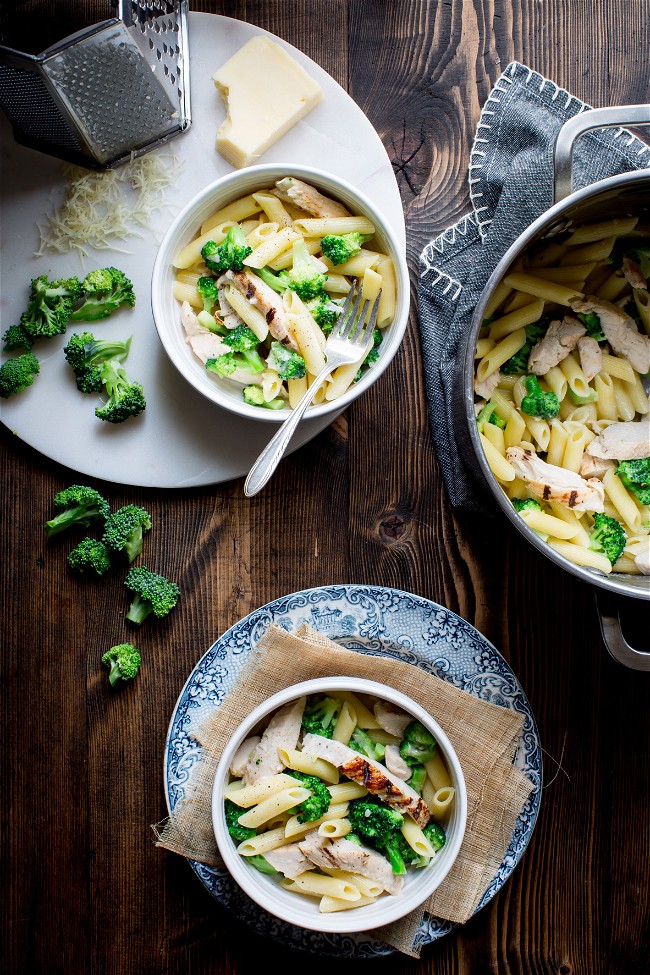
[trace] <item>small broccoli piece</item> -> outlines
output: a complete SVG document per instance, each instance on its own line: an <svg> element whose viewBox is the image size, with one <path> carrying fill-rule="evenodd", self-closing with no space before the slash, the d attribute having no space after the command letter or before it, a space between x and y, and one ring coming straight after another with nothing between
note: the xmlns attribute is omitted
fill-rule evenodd
<svg viewBox="0 0 650 975"><path fill-rule="evenodd" d="M371 239L372 234L363 234L354 232L342 235L327 235L322 238L321 245L322 253L333 265L337 265L345 263L358 253L362 247L364 243Z"/></svg>
<svg viewBox="0 0 650 975"><path fill-rule="evenodd" d="M95 489L81 485L73 485L55 494L54 507L58 514L45 525L46 534L51 537L75 525L87 527L94 521L105 521L111 511L108 503Z"/></svg>
<svg viewBox="0 0 650 975"><path fill-rule="evenodd" d="M355 381L359 380L365 369L370 367L379 358L379 346L381 345L383 338L381 331L376 328L373 331L373 343L367 355L362 364L362 366L355 375Z"/></svg>
<svg viewBox="0 0 650 975"><path fill-rule="evenodd" d="M593 338L599 342L604 342L606 338L602 330L600 319L595 311L583 313L577 313L577 316L585 327L588 336Z"/></svg>
<svg viewBox="0 0 650 975"><path fill-rule="evenodd" d="M322 293L315 298L310 300L307 304L308 309L319 326L325 335L328 335L341 314L343 299L332 299L326 293Z"/></svg>
<svg viewBox="0 0 650 975"><path fill-rule="evenodd" d="M2 337L4 342L3 351L8 352L16 351L18 349L24 349L28 351L32 348L34 341L32 337L26 330L23 325L19 323L8 327Z"/></svg>
<svg viewBox="0 0 650 975"><path fill-rule="evenodd" d="M423 829L425 835L433 847L436 851L442 848L446 841L446 835L443 827L431 820Z"/></svg>
<svg viewBox="0 0 650 975"><path fill-rule="evenodd" d="M524 510L542 510L541 505L533 498L520 499L514 498L512 501L513 506L518 513Z"/></svg>
<svg viewBox="0 0 650 975"><path fill-rule="evenodd" d="M129 504L120 508L108 516L105 523L102 541L113 553L124 552L130 564L141 554L143 542L143 533L151 529L151 519L149 514L144 508Z"/></svg>
<svg viewBox="0 0 650 975"><path fill-rule="evenodd" d="M276 370L282 379L297 379L306 376L306 366L304 358L298 353L277 341L271 342L270 352L266 360L268 368Z"/></svg>
<svg viewBox="0 0 650 975"><path fill-rule="evenodd" d="M233 352L225 353L215 358L211 358L207 360L205 366L207 370L213 372L217 375L224 377L230 376L238 369L253 375L258 375L263 372L265 367L263 362L256 351L251 350L240 354Z"/></svg>
<svg viewBox="0 0 650 975"><path fill-rule="evenodd" d="M504 364L500 370L507 375L522 375L527 372L528 360L531 352L534 345L544 337L550 323L550 319L542 317L539 321L526 326L526 341L523 347L509 359Z"/></svg>
<svg viewBox="0 0 650 975"><path fill-rule="evenodd" d="M521 410L528 415L534 417L542 419L551 419L557 416L559 412L559 401L557 395L552 392L546 392L541 389L536 375L530 375L524 380L524 384L528 392L521 402Z"/></svg>
<svg viewBox="0 0 650 975"><path fill-rule="evenodd" d="M259 854L250 857L246 857L246 863L264 874L271 875L276 875L280 872L274 868L263 855Z"/></svg>
<svg viewBox="0 0 650 975"><path fill-rule="evenodd" d="M65 332L72 313L73 303L81 296L81 284L76 277L49 282L46 274L31 280L30 295L26 311L21 316L21 326L32 338L53 336Z"/></svg>
<svg viewBox="0 0 650 975"><path fill-rule="evenodd" d="M202 276L197 280L196 287L197 291L203 302L204 311L212 315L214 307L218 302L218 292L215 279L209 276Z"/></svg>
<svg viewBox="0 0 650 975"><path fill-rule="evenodd" d="M102 662L106 667L110 668L109 679L111 686L115 686L120 680L125 681L134 678L139 670L141 662L141 656L138 650L131 643L124 643L111 647L102 657Z"/></svg>
<svg viewBox="0 0 650 975"><path fill-rule="evenodd" d="M301 781L304 787L311 790L312 795L297 806L297 818L300 823L312 822L325 814L329 808L331 801L331 795L325 783L315 776L298 772L291 770L291 776Z"/></svg>
<svg viewBox="0 0 650 975"><path fill-rule="evenodd" d="M64 349L64 354L74 373L78 390L85 393L100 392L104 385L101 368L102 364L109 359L114 358L121 363L128 355L132 338L123 341L108 339L97 339L89 332L79 334L73 334Z"/></svg>
<svg viewBox="0 0 650 975"><path fill-rule="evenodd" d="M421 795L426 778L426 769L424 765L412 765L412 775L407 781L411 788L419 794Z"/></svg>
<svg viewBox="0 0 650 975"><path fill-rule="evenodd" d="M5 399L20 392L32 385L34 378L40 372L40 365L36 357L30 351L19 356L8 359L0 366L0 397Z"/></svg>
<svg viewBox="0 0 650 975"><path fill-rule="evenodd" d="M124 581L125 586L135 594L125 618L140 626L152 612L156 617L161 618L167 616L177 603L180 593L178 585L151 571L143 565L129 569Z"/></svg>
<svg viewBox="0 0 650 975"><path fill-rule="evenodd" d="M618 520L605 514L597 513L594 517L594 527L590 535L590 549L597 551L602 551L609 560L612 565L616 562L623 552L626 544L627 537L622 525Z"/></svg>
<svg viewBox="0 0 650 975"><path fill-rule="evenodd" d="M287 274L288 286L293 290L305 301L312 299L322 292L327 279L327 274L321 271L308 252L304 239L300 237L293 245L293 263Z"/></svg>
<svg viewBox="0 0 650 975"><path fill-rule="evenodd" d="M81 573L91 569L100 577L110 569L110 555L109 551L102 541L88 537L86 537L68 554L67 559L69 565L75 571Z"/></svg>
<svg viewBox="0 0 650 975"><path fill-rule="evenodd" d="M121 423L133 416L139 415L147 407L142 387L139 383L130 381L118 358L112 358L103 363L101 367L101 377L108 399L104 406L95 409L95 414L99 419L113 423Z"/></svg>
<svg viewBox="0 0 650 975"><path fill-rule="evenodd" d="M340 702L330 697L319 695L315 695L308 698L302 717L302 727L306 733L316 734L326 738L331 738L340 708Z"/></svg>
<svg viewBox="0 0 650 975"><path fill-rule="evenodd" d="M106 318L123 305L130 306L135 305L135 297L132 281L121 271L114 266L90 272L84 279L82 283L83 295L83 303L70 316L70 321L97 321Z"/></svg>
<svg viewBox="0 0 650 975"><path fill-rule="evenodd" d="M358 835L353 832L349 832L345 838L350 842L352 842L359 846L363 845Z"/></svg>
<svg viewBox="0 0 650 975"><path fill-rule="evenodd" d="M490 423L502 429L505 429L505 422L496 412L494 404L489 400L480 411L477 417L477 427L481 433L485 424Z"/></svg>
<svg viewBox="0 0 650 975"><path fill-rule="evenodd" d="M598 395L597 391L590 388L586 396L580 396L577 394L569 387L567 393L572 402L577 405L582 405L598 401Z"/></svg>
<svg viewBox="0 0 650 975"><path fill-rule="evenodd" d="M634 460L620 461L617 467L616 473L624 486L634 494L643 506L650 505L650 456Z"/></svg>
<svg viewBox="0 0 650 975"><path fill-rule="evenodd" d="M377 839L374 844L377 850L385 854L391 864L393 873L398 875L406 873L406 866L409 864L420 864L421 858L412 848L407 842L402 833L398 830L390 834L384 838Z"/></svg>
<svg viewBox="0 0 650 975"><path fill-rule="evenodd" d="M277 274L267 267L255 269L255 274L275 292L281 294L290 286L288 274L286 271L282 271Z"/></svg>
<svg viewBox="0 0 650 975"><path fill-rule="evenodd" d="M222 274L228 270L243 271L243 261L252 251L252 247L248 246L242 227L234 224L229 230L223 242L217 245L215 241L210 240L202 247L201 254L207 267L216 274Z"/></svg>
<svg viewBox="0 0 650 975"><path fill-rule="evenodd" d="M250 385L243 388L242 394L244 401L249 405L276 410L283 409L286 405L285 401L279 397L269 401L265 401L261 386Z"/></svg>
<svg viewBox="0 0 650 975"><path fill-rule="evenodd" d="M376 746L366 731L356 726L349 740L349 747L373 760L377 760L377 755Z"/></svg>
<svg viewBox="0 0 650 975"><path fill-rule="evenodd" d="M348 816L355 834L375 847L385 853L391 864L394 874L404 874L406 869L399 836L403 839L400 829L405 818L399 813L383 803L364 797L350 801L348 809Z"/></svg>
<svg viewBox="0 0 650 975"><path fill-rule="evenodd" d="M421 722L414 720L406 726L403 739L400 745L400 754L409 766L425 763L431 759L435 753L437 746L435 738L424 726Z"/></svg>
<svg viewBox="0 0 650 975"><path fill-rule="evenodd" d="M254 828L242 826L239 822L239 818L247 811L239 807L231 800L226 799L224 803L224 807L226 826L231 837L237 842L242 842L253 837L257 833Z"/></svg>
<svg viewBox="0 0 650 975"><path fill-rule="evenodd" d="M223 342L233 350L235 360L238 368L242 368L254 374L264 371L265 365L258 352L259 340L255 334L246 325L240 325L223 336Z"/></svg>

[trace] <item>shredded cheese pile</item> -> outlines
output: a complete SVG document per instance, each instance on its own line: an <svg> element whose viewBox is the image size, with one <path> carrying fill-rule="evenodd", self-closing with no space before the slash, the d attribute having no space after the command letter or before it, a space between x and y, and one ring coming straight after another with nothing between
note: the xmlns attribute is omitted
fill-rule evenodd
<svg viewBox="0 0 650 975"><path fill-rule="evenodd" d="M148 225L152 213L168 205L164 192L177 176L178 163L174 156L149 154L136 159L118 169L101 172L90 171L76 166L66 166L63 171L68 180L64 202L46 217L44 226L38 225L40 244L34 256L42 256L46 250L64 253L76 249L82 256L87 254L86 247L117 250L115 242L133 236L142 236L136 228Z"/></svg>

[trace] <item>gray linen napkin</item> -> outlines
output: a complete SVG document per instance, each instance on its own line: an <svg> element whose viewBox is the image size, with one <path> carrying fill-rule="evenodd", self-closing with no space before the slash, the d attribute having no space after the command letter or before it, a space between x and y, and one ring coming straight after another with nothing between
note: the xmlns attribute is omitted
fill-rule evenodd
<svg viewBox="0 0 650 975"><path fill-rule="evenodd" d="M462 362L463 338L470 326L473 310L495 266L512 243L539 216L552 205L553 168L552 153L556 137L564 121L591 107L519 62L511 62L499 78L483 108L470 158L469 181L472 211L429 243L421 253L418 295L422 351L432 436L448 493L454 507L472 511L493 512L465 425L462 397ZM574 154L574 185L576 189L619 173L650 166L650 147L623 128L598 129L578 140Z"/></svg>

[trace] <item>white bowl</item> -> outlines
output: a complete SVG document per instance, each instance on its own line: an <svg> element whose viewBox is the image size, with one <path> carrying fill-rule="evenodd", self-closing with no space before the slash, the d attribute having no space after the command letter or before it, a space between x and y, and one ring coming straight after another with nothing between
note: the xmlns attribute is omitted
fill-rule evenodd
<svg viewBox="0 0 650 975"><path fill-rule="evenodd" d="M326 932L348 933L365 931L394 921L404 916L427 900L447 875L457 856L464 836L467 814L467 800L464 776L456 754L443 730L426 711L404 694L377 682L347 677L329 677L306 681L289 687L265 700L242 722L224 750L216 770L212 796L212 818L216 841L225 865L238 885L261 907L283 920L302 928ZM347 690L383 699L399 707L421 722L434 736L448 767L456 793L451 818L445 826L446 843L428 867L407 871L402 892L397 895L382 894L373 904L336 913L320 913L317 899L285 890L273 876L263 874L247 864L245 858L236 853L236 846L229 834L225 822L223 793L229 779L229 766L238 747L259 723L279 707L302 696L337 690Z"/></svg>
<svg viewBox="0 0 650 975"><path fill-rule="evenodd" d="M155 262L152 275L152 310L155 323L162 345L172 362L188 382L201 393L220 406L237 414L259 420L277 423L286 419L291 409L269 410L245 404L239 385L208 372L187 343L180 319L180 305L173 295L174 270L172 262L177 253L196 236L204 220L227 203L260 189L272 186L277 179L291 175L310 183L326 194L342 202L352 213L367 216L376 227L376 235L383 249L393 260L396 277L396 307L394 320L384 331L377 361L340 398L307 408L306 418L338 413L377 380L393 358L404 334L409 314L409 277L404 253L395 233L378 208L362 193L340 178L315 168L285 164L255 166L229 174L204 188L178 215L163 238Z"/></svg>

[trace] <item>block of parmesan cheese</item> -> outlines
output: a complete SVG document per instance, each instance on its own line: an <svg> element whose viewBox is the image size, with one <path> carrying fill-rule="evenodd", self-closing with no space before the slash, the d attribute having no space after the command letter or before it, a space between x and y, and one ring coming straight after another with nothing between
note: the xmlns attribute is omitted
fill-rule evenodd
<svg viewBox="0 0 650 975"><path fill-rule="evenodd" d="M322 98L322 89L282 47L263 35L257 35L249 41L214 74L213 79L226 102L227 118L217 131L216 148L235 167L247 166L254 162L298 121L304 117Z"/></svg>

